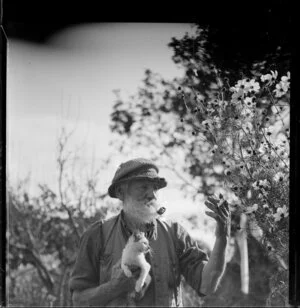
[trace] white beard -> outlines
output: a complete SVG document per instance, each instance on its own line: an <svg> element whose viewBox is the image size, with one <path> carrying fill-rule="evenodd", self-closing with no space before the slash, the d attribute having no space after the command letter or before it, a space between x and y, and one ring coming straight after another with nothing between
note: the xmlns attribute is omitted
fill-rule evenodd
<svg viewBox="0 0 300 308"><path fill-rule="evenodd" d="M157 202L158 201L153 200L149 202L143 203L134 203L133 200L126 200L126 204L125 202L124 205L123 209L126 216L131 222L133 224L137 225L149 223L156 219L159 215L157 212L160 206Z"/></svg>

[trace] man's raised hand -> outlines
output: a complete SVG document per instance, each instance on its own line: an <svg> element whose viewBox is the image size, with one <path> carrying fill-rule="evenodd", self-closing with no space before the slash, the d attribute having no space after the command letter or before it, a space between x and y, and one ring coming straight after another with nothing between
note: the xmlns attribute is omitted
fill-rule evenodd
<svg viewBox="0 0 300 308"><path fill-rule="evenodd" d="M212 196L207 198L207 201L205 201L205 205L212 211L205 211L206 214L211 217L215 219L217 223L216 228L216 232L215 230L216 237L225 236L230 236L231 214L229 208L228 201L224 200L222 195L220 193L220 198L212 197Z"/></svg>

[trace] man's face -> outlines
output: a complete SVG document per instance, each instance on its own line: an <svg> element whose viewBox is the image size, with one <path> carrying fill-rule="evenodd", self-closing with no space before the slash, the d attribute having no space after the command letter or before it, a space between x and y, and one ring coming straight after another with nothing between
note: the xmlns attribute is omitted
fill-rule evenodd
<svg viewBox="0 0 300 308"><path fill-rule="evenodd" d="M127 190L125 191L123 203L124 205L124 211L132 216L134 216L145 222L149 222L150 221L157 216L157 211L159 207L157 200L157 191L158 189L156 183L145 179L139 180L133 180L128 183Z"/></svg>

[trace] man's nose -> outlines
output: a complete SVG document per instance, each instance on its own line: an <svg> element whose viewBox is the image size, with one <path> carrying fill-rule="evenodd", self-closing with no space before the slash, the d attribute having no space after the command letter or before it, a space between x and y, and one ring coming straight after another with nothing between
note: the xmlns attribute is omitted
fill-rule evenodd
<svg viewBox="0 0 300 308"><path fill-rule="evenodd" d="M157 190L153 189L149 189L147 192L147 198L151 200L154 199L156 200L157 198Z"/></svg>

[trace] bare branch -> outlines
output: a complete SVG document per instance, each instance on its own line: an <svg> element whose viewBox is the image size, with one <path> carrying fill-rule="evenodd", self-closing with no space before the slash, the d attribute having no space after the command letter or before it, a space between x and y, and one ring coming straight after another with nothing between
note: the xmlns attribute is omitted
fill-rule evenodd
<svg viewBox="0 0 300 308"><path fill-rule="evenodd" d="M72 134L73 134L74 130L73 131L66 135L67 136L63 139L64 136L62 135L60 139L59 140L59 151L57 160L59 167L58 185L60 200L61 207L67 212L70 224L74 231L78 241L80 240L80 236L79 232L77 228L71 212L69 208L67 207L64 196L63 191L63 177L65 170L65 165L67 161L67 160L63 158L64 151L67 145L67 143ZM62 134L64 134L64 128L62 133Z"/></svg>
<svg viewBox="0 0 300 308"><path fill-rule="evenodd" d="M50 293L53 293L53 288L54 286L52 278L47 269L41 260L39 256L34 250L29 248L22 244L16 244L10 243L10 245L22 251L30 257L27 259L32 261L30 263L34 265L38 271L40 277Z"/></svg>

